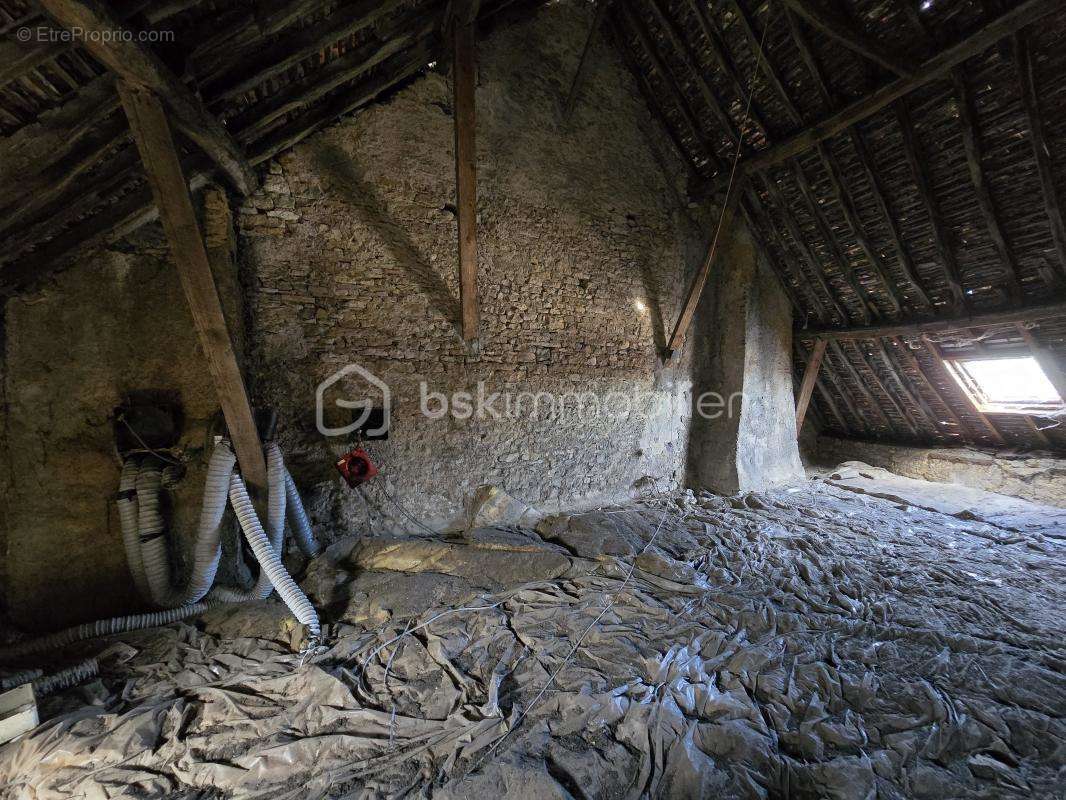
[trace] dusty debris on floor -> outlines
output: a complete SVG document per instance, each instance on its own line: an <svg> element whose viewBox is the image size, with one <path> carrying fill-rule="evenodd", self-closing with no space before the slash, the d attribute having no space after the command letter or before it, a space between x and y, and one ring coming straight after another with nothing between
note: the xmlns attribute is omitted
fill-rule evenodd
<svg viewBox="0 0 1066 800"><path fill-rule="evenodd" d="M981 494L968 506L928 485L851 463L806 485L726 498L705 494L643 499L629 506L542 519L535 529L515 526L474 529L464 541L422 538L341 540L311 564L301 584L323 613L327 647L302 661L292 650L296 629L278 602L213 610L199 621L76 647L68 656L98 655L100 679L42 702L42 726L0 750L5 797L304 797L567 798L671 797L986 798L1056 796L1063 786L1066 690L1062 611L1066 597L1066 532L1061 511L1027 504L1008 514L1004 499Z"/></svg>

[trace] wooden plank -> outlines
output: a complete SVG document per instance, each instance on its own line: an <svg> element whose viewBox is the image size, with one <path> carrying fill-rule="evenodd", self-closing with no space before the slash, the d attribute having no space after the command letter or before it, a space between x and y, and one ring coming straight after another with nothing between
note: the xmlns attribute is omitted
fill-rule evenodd
<svg viewBox="0 0 1066 800"><path fill-rule="evenodd" d="M119 93L138 147L171 251L171 257L188 301L194 325L212 377L243 476L251 491L265 498L266 484L266 464L254 417L213 277L210 263L163 107L159 99L144 87L119 82Z"/></svg>
<svg viewBox="0 0 1066 800"><path fill-rule="evenodd" d="M577 67L565 100L562 107L562 119L564 123L568 122L573 112L582 81L587 72L592 45L604 24L610 4L613 0L598 0L593 20L588 32Z"/></svg>
<svg viewBox="0 0 1066 800"><path fill-rule="evenodd" d="M164 98L174 113L176 122L182 131L199 146L215 162L237 190L247 195L257 186L257 179L239 147L219 121L209 114L202 102L189 90L155 53L142 46L109 9L97 0L40 0L41 7L59 23L69 29L79 28L85 32L84 47L97 59L127 83L144 86Z"/></svg>
<svg viewBox="0 0 1066 800"><path fill-rule="evenodd" d="M786 5L810 24L832 39L839 42L852 51L882 66L900 76L910 76L914 72L905 56L894 52L866 33L842 14L814 0L784 0Z"/></svg>
<svg viewBox="0 0 1066 800"><path fill-rule="evenodd" d="M967 163L980 208L999 259L1005 270L1004 277L1008 293L1015 304L1021 303L1022 297L1019 269L1000 221L982 163L982 151L973 94L961 68L956 68L951 72L959 105L962 136Z"/></svg>
<svg viewBox="0 0 1066 800"><path fill-rule="evenodd" d="M462 339L475 348L478 338L479 315L477 289L477 171L475 87L475 31L476 3L471 15L469 5L462 9L467 17L456 16L450 24L453 61L453 88L459 267L460 277L459 284Z"/></svg>
<svg viewBox="0 0 1066 800"><path fill-rule="evenodd" d="M1035 81L1034 65L1028 41L1022 32L1014 35L1015 61L1018 69L1022 100L1029 126L1029 137L1033 150L1058 263L1054 266L1060 278L1066 278L1066 229L1057 188L1055 184L1052 163Z"/></svg>
<svg viewBox="0 0 1066 800"><path fill-rule="evenodd" d="M807 362L796 403L796 425L797 435L801 432L808 407L824 356L827 344L826 340L820 339L815 341L809 358Z"/></svg>
<svg viewBox="0 0 1066 800"><path fill-rule="evenodd" d="M804 152L824 140L869 117L915 90L944 76L967 59L997 44L1001 39L1050 14L1066 12L1066 0L1025 0L958 43L926 60L910 77L899 78L864 97L858 99L809 127L741 162L744 170L763 170ZM721 191L725 182L719 178L709 182L701 193Z"/></svg>
<svg viewBox="0 0 1066 800"><path fill-rule="evenodd" d="M904 335L932 334L999 325L1008 325L1020 322L1048 319L1061 319L1066 317L1066 301L1061 300L1045 304L1026 306L999 311L986 312L943 318L926 318L904 319L882 324L846 328L818 327L801 332L804 337L820 337L838 340L870 339Z"/></svg>
<svg viewBox="0 0 1066 800"><path fill-rule="evenodd" d="M930 186L923 162L909 110L904 102L899 102L895 107L898 124L900 128L905 155L919 194L930 220L934 243L956 306L962 309L968 305L957 260L947 237L946 226L942 218L939 206Z"/></svg>
<svg viewBox="0 0 1066 800"><path fill-rule="evenodd" d="M663 361L668 362L675 358L683 343L709 275L719 251L719 242L723 232L731 230L733 220L744 186L744 179L738 179L731 187L722 210L720 218L711 241L705 258L698 269L689 286L681 312L670 336Z"/></svg>

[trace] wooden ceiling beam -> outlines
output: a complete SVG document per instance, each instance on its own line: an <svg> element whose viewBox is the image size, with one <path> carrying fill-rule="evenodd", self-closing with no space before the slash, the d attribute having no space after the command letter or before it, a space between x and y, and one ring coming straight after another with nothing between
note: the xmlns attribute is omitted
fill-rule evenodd
<svg viewBox="0 0 1066 800"><path fill-rule="evenodd" d="M1053 269L1057 276L1052 278L1052 283L1058 283L1066 278L1066 230L1059 195L1055 183L1049 148L1036 85L1033 60L1028 40L1024 34L1020 32L1014 35L1013 46L1022 99L1029 127L1029 137L1033 150L1050 229L1058 262Z"/></svg>
<svg viewBox="0 0 1066 800"><path fill-rule="evenodd" d="M155 54L135 41L135 37L125 37L122 23L107 7L97 0L40 0L42 7L60 24L69 29L79 28L86 32L84 47L111 71L127 82L147 88L164 98L173 112L179 128L207 154L240 193L247 194L255 189L257 179L240 148L221 124L206 109L203 104Z"/></svg>
<svg viewBox="0 0 1066 800"><path fill-rule="evenodd" d="M840 43L857 54L882 66L899 76L910 76L914 73L909 61L904 54L898 53L883 45L876 39L866 33L844 15L816 0L784 0L786 5L810 24L832 39Z"/></svg>
<svg viewBox="0 0 1066 800"><path fill-rule="evenodd" d="M969 304L964 289L961 274L954 251L947 237L946 226L941 215L939 205L931 189L922 159L916 134L906 103L902 101L895 105L896 118L900 129L905 156L918 192L930 221L934 245L945 272L945 277L953 298L956 308L967 308Z"/></svg>
<svg viewBox="0 0 1066 800"><path fill-rule="evenodd" d="M1014 324L1020 322L1033 322L1041 320L1066 318L1066 300L1060 300L1044 304L1025 306L1005 310L976 313L952 317L903 319L885 323L847 328L818 327L797 331L797 335L806 338L826 338L841 341L847 340L870 339L908 335L939 334L967 329Z"/></svg>
<svg viewBox="0 0 1066 800"><path fill-rule="evenodd" d="M170 249L171 260L179 278L188 303L201 347L211 374L242 475L253 497L265 498L267 485L267 472L265 458L248 395L211 270L210 262L193 206L189 190L160 99L143 86L120 82L118 88L148 179Z"/></svg>
<svg viewBox="0 0 1066 800"><path fill-rule="evenodd" d="M956 68L951 72L959 107L962 136L967 164L980 209L1000 262L1004 269L1004 284L1013 303L1020 304L1022 300L1022 292L1019 269L999 217L982 163L982 149L977 119L977 112L972 91L961 68Z"/></svg>
<svg viewBox="0 0 1066 800"><path fill-rule="evenodd" d="M862 97L784 140L742 160L741 165L746 171L763 170L804 152L824 140L869 117L917 89L944 76L971 56L981 53L1022 28L1050 14L1066 10L1066 0L1026 0L988 23L958 43L931 57L917 68L912 76L899 78ZM724 189L724 180L716 177L698 190L699 194L712 193Z"/></svg>

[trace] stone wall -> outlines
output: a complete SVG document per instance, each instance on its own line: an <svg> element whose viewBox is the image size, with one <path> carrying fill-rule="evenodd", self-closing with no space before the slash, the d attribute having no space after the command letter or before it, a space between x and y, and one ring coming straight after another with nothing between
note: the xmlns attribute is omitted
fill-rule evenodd
<svg viewBox="0 0 1066 800"><path fill-rule="evenodd" d="M826 466L834 466L845 461L860 461L912 478L957 484L1055 506L1066 507L1066 459L1027 454L996 454L970 448L952 448L934 449L882 444L820 436L811 458Z"/></svg>
<svg viewBox="0 0 1066 800"><path fill-rule="evenodd" d="M789 303L768 265L760 263L747 231L738 228L725 236L720 257L708 284L706 306L708 320L702 331L698 331L694 366L695 402L688 463L690 484L725 493L760 490L797 481L803 478L796 433L791 368L792 318Z"/></svg>
<svg viewBox="0 0 1066 800"><path fill-rule="evenodd" d="M263 190L247 202L240 217L242 271L250 292L257 395L282 413L286 450L303 485L317 485L316 513L364 525L359 496L338 489L330 458L350 446L351 438L326 439L315 430L315 386L351 363L368 369L391 389L392 434L370 450L385 467L384 488L414 515L446 525L478 485L489 482L546 509L624 498L633 483L649 475L664 489L683 482L691 383L686 366L664 373L657 366L657 350L665 344L664 326L675 320L688 271L698 262L703 241L678 199L679 169L614 51L600 39L594 45L590 71L569 126L560 125L558 108L576 64L591 11L574 2L545 6L532 20L496 32L478 45L478 243L481 322L480 353L469 353L456 332L458 306L451 95L448 74L433 71L388 101L307 140L271 164ZM421 384L433 392L503 393L566 396L590 392L601 402L623 392L632 413L553 417L524 411L510 418L428 419L420 412ZM409 528L403 514L375 485L367 488L376 510ZM342 382L326 398L367 396L365 383Z"/></svg>
<svg viewBox="0 0 1066 800"><path fill-rule="evenodd" d="M323 538L364 529L417 529L413 517L439 526L453 521L476 486L490 482L545 509L623 499L634 485L674 488L683 482L692 396L688 362L664 372L656 360L690 274L702 254L703 236L679 199L684 172L614 51L599 39L572 121L561 127L556 111L574 70L592 12L583 3L561 2L480 42L478 88L480 353L469 353L456 334L456 240L451 96L447 75L432 71L382 103L319 133L269 165L263 189L240 210L238 252L252 392L257 402L280 411L282 444ZM42 288L7 302L3 378L6 435L0 453L4 601L16 623L48 628L135 609L112 501L119 477L108 416L128 391L158 390L182 402L187 424L181 444L191 471L172 499L175 538L187 552L201 494L208 419L218 407L159 228L152 226L106 252L89 257ZM354 491L342 490L331 462L352 440L322 437L313 423L316 385L347 364L361 364L390 385L393 434L370 447L385 476L367 488L368 509ZM526 412L509 419L429 419L420 413L420 383L438 392L493 392L626 393L631 412L578 415L572 402L560 419ZM231 322L242 321L231 276L217 275ZM334 387L325 400L364 397L367 388L347 381Z"/></svg>

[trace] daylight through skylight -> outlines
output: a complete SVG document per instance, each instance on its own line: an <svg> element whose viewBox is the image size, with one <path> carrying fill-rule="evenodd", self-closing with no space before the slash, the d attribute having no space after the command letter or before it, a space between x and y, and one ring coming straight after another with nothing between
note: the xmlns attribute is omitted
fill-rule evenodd
<svg viewBox="0 0 1066 800"><path fill-rule="evenodd" d="M1034 358L1029 357L976 360L962 360L950 362L951 373L980 408L1007 411L1028 408L1047 408L1061 406L1063 401Z"/></svg>

